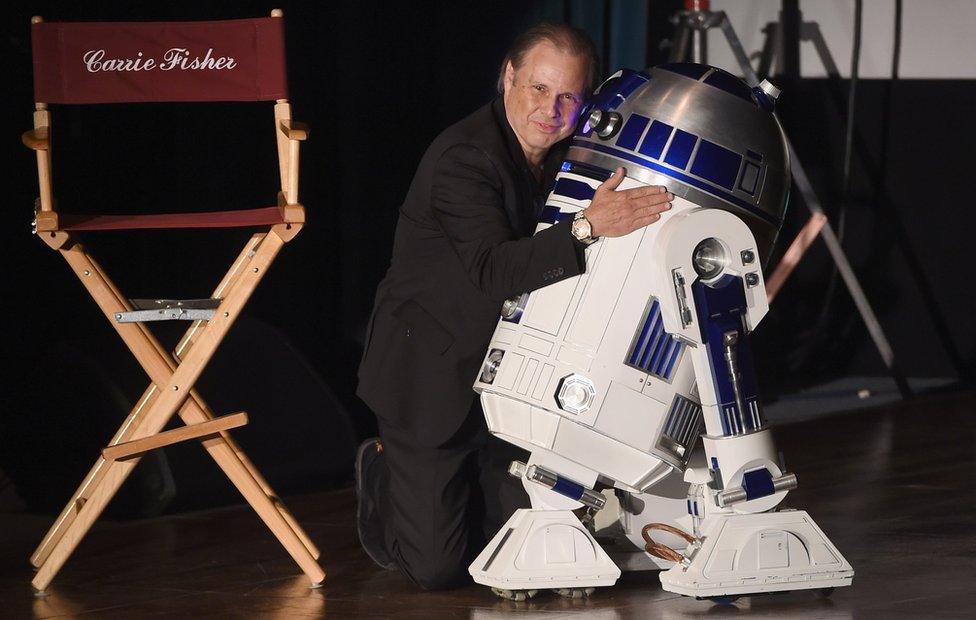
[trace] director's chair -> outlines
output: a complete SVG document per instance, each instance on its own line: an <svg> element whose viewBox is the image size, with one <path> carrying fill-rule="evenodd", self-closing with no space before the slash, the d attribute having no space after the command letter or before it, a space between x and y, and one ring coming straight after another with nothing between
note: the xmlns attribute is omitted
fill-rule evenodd
<svg viewBox="0 0 976 620"><path fill-rule="evenodd" d="M319 565L317 549L227 431L248 423L245 411L216 418L193 385L284 244L302 229L305 211L298 201L299 143L307 138L307 127L291 120L285 76L284 36L281 11L275 9L268 18L202 22L76 23L46 23L39 17L32 18L35 94L34 129L23 134L23 142L37 153L40 196L35 202L35 233L63 257L152 381L29 560L38 569L31 585L43 592L146 451L197 438L315 586L324 582L325 574ZM74 215L56 210L51 171L51 104L90 104L180 101L274 101L274 121L281 186L276 207L184 214ZM130 300L125 297L77 237L83 231L213 228L249 227L256 229L208 300ZM189 329L169 354L145 325L157 320L189 320ZM178 414L186 426L162 431L173 415Z"/></svg>

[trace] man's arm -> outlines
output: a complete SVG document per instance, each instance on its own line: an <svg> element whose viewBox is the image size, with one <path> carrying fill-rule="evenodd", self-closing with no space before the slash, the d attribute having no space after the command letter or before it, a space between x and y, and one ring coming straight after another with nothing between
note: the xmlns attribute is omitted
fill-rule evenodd
<svg viewBox="0 0 976 620"><path fill-rule="evenodd" d="M459 258L472 283L487 296L500 301L582 273L585 268L585 259L582 245L575 241L569 230L570 222L563 222L540 232L534 236L520 239L509 221L500 189L502 185L498 172L486 154L474 146L461 144L451 147L442 154L435 167L431 189L433 215Z"/></svg>

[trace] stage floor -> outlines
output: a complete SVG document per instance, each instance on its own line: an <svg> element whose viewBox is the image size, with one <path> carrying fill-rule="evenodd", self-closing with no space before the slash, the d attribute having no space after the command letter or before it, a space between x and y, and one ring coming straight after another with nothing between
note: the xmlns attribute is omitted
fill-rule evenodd
<svg viewBox="0 0 976 620"><path fill-rule="evenodd" d="M670 618L748 613L757 617L824 618L972 618L976 603L976 393L943 394L780 427L776 433L790 470L798 475L801 486L788 497L789 505L807 509L856 569L853 587L838 589L829 599L808 591L746 598L724 607L663 592L654 572L625 574L614 588L600 589L588 600L568 600L547 592L524 604L504 601L478 586L440 593L417 592L402 576L377 569L359 549L354 526L355 500L350 490L290 498L287 503L322 551L321 563L329 574L324 588L314 589L247 506L127 523L99 522L77 550L43 598L32 595L27 558L51 521L49 517L0 514L0 616L16 618L88 615L101 618L176 617L293 617L501 618L512 614L522 619L593 618Z"/></svg>

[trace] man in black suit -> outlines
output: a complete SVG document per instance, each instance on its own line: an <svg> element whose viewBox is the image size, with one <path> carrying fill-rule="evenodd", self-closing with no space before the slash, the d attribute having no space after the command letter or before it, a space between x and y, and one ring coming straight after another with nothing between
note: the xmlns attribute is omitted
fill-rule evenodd
<svg viewBox="0 0 976 620"><path fill-rule="evenodd" d="M592 42L581 30L545 23L521 35L505 58L499 78L499 98L446 130L432 143L421 161L399 214L390 269L378 287L365 344L357 393L377 415L381 439L363 444L356 462L360 539L367 553L381 566L398 569L426 590L449 587L467 581L467 565L516 507L528 505L522 486L504 474L508 461L519 456L515 449L490 436L472 386L498 318L501 305L507 299L584 272L584 247L600 236L621 236L657 220L672 198L662 186L616 191L625 174L621 168L599 188L583 219L559 223L533 236L540 212L566 148L562 141L573 133L584 98L593 85L597 63Z"/></svg>

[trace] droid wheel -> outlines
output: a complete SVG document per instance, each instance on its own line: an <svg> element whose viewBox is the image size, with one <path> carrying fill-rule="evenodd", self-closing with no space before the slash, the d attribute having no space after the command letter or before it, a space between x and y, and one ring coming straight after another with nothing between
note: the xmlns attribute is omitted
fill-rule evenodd
<svg viewBox="0 0 976 620"><path fill-rule="evenodd" d="M717 605L731 605L735 603L741 596L716 596L714 597L708 597L707 601L708 600L712 602Z"/></svg>
<svg viewBox="0 0 976 620"><path fill-rule="evenodd" d="M825 598L830 597L833 593L835 589L834 587L826 587L828 588L823 588L819 590L819 592L820 596Z"/></svg>
<svg viewBox="0 0 976 620"><path fill-rule="evenodd" d="M501 598L518 602L527 600L534 597L539 591L535 589L529 590L512 590L494 587L491 587L491 591L497 596Z"/></svg>
<svg viewBox="0 0 976 620"><path fill-rule="evenodd" d="M576 599L587 598L595 591L595 587L588 587L586 588L564 588L556 589L553 591L565 598Z"/></svg>

